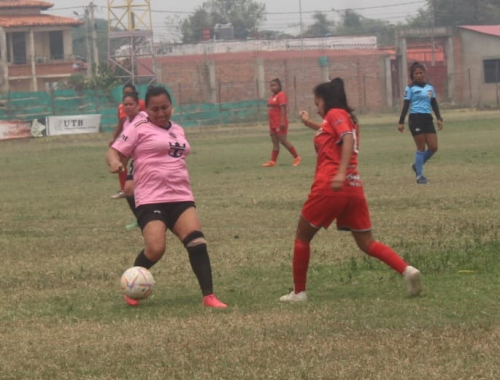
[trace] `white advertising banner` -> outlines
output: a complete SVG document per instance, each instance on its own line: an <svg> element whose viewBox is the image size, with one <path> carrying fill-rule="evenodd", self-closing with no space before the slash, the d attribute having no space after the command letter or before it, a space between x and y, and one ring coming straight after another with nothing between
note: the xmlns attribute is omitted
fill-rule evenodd
<svg viewBox="0 0 500 380"><path fill-rule="evenodd" d="M52 116L47 118L47 135L50 136L70 134L98 133L101 119L101 114L93 114L91 115L65 116Z"/></svg>

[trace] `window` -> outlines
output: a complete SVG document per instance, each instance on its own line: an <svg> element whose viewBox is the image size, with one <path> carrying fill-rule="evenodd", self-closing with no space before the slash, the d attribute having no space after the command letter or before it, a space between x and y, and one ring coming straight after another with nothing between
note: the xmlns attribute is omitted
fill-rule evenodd
<svg viewBox="0 0 500 380"><path fill-rule="evenodd" d="M23 32L12 32L11 37L12 48L13 58L12 63L17 64L27 64L26 38L26 34Z"/></svg>
<svg viewBox="0 0 500 380"><path fill-rule="evenodd" d="M484 73L485 83L495 83L500 82L500 59L489 59L483 61L484 67Z"/></svg>
<svg viewBox="0 0 500 380"><path fill-rule="evenodd" d="M64 51L63 32L61 31L51 31L50 33L49 31L50 49L50 59L53 60L60 60L64 59Z"/></svg>

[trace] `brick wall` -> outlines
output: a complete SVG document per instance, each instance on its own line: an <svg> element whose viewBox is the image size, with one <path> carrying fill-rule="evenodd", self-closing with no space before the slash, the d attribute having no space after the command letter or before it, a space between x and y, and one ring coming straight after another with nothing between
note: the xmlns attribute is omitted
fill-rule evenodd
<svg viewBox="0 0 500 380"><path fill-rule="evenodd" d="M312 90L315 85L322 82L322 69L319 61L320 57L327 57L328 76L332 78L338 76L345 80L349 103L359 111L382 111L388 108L387 102L385 60L388 54L374 50L344 51L323 51L264 52L257 52L192 56L158 57L157 64L161 71L161 81L170 87L177 102L183 104L210 103L215 91L217 100L223 103L258 99L258 61L263 63L264 78L260 78L265 88L265 97L269 96L268 83L272 78L280 78L289 100L289 112L297 113L299 108L313 110Z"/></svg>

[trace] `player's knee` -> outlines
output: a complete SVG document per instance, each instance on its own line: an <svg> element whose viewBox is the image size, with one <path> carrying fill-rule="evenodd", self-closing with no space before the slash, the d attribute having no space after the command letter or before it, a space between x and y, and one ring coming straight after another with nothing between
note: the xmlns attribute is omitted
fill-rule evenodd
<svg viewBox="0 0 500 380"><path fill-rule="evenodd" d="M353 235L355 239L357 245L359 249L363 252L367 254L369 254L371 244L375 241L371 233L361 232L363 233L357 232L353 232Z"/></svg>
<svg viewBox="0 0 500 380"><path fill-rule="evenodd" d="M160 259L163 255L165 251L166 245L165 247L165 242L161 242L157 241L158 242L148 242L146 245L146 251L148 256L151 260L156 261Z"/></svg>
<svg viewBox="0 0 500 380"><path fill-rule="evenodd" d="M125 184L124 188L124 192L126 197L130 197L134 196L134 186L132 181L127 181Z"/></svg>
<svg viewBox="0 0 500 380"><path fill-rule="evenodd" d="M436 153L438 150L438 146L436 145L434 146L429 146L428 150L429 148L429 152L430 150L433 154Z"/></svg>
<svg viewBox="0 0 500 380"><path fill-rule="evenodd" d="M203 232L199 231L193 231L185 237L182 241L182 242L186 248L194 247L202 244L206 244L206 241Z"/></svg>

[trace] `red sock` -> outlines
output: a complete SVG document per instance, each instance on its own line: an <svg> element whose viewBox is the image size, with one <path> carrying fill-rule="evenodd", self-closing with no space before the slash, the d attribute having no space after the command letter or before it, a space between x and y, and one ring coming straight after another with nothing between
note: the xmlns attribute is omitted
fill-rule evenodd
<svg viewBox="0 0 500 380"><path fill-rule="evenodd" d="M271 161L272 161L276 162L278 157L279 151L280 150L273 150L272 152Z"/></svg>
<svg viewBox="0 0 500 380"><path fill-rule="evenodd" d="M299 157L298 156L298 154L295 148L293 147L295 146L292 146L288 149L289 151L293 156L295 158Z"/></svg>
<svg viewBox="0 0 500 380"><path fill-rule="evenodd" d="M120 190L122 190L123 191L125 184L127 176L127 170L118 173L119 177L120 186Z"/></svg>
<svg viewBox="0 0 500 380"><path fill-rule="evenodd" d="M408 265L400 256L389 247L375 240L369 247L368 254L380 260L389 266L396 271L402 274Z"/></svg>
<svg viewBox="0 0 500 380"><path fill-rule="evenodd" d="M298 293L306 290L307 274L310 256L310 243L295 239L294 249L293 266L294 287L295 293Z"/></svg>

